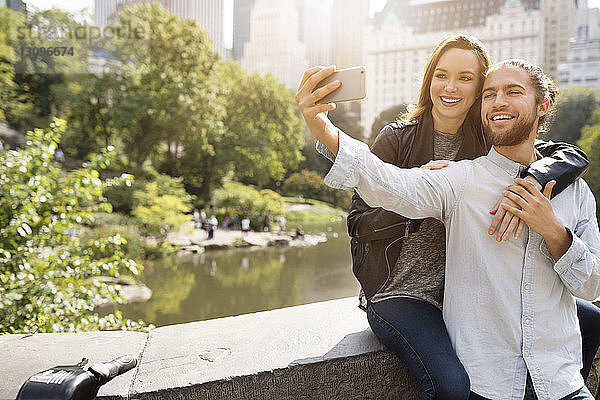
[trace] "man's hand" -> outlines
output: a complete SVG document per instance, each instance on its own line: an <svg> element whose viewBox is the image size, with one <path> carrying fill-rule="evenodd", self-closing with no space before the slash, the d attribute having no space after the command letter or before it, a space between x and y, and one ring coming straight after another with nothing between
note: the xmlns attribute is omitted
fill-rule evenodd
<svg viewBox="0 0 600 400"><path fill-rule="evenodd" d="M507 197L515 202L520 208L509 206L506 207L507 211L520 218L533 230L541 235L544 239L555 261L557 261L568 249L571 244L571 238L565 227L556 216L553 211L550 199L552 190L556 183L555 181L550 181L544 189L543 193L534 185L530 182L520 178L515 179L516 185L512 185L508 186L504 193Z"/></svg>
<svg viewBox="0 0 600 400"><path fill-rule="evenodd" d="M319 82L332 74L335 70L335 66L326 67L318 66L309 69L305 72L302 79L295 97L304 118L314 138L326 145L333 154L337 155L339 146L337 129L327 117L327 112L336 108L335 103L318 104L317 102L327 95L335 90L341 85L340 81L336 80L316 90L315 89Z"/></svg>
<svg viewBox="0 0 600 400"><path fill-rule="evenodd" d="M507 207L509 206L520 209L517 203L516 203L503 194L490 212L494 217L488 231L488 235L493 235L500 223L496 239L499 242L508 240L513 232L514 231L515 238L518 238L524 229L525 223L522 219L508 212ZM541 191L542 187L540 183L532 176L528 175L524 179L529 181L536 187L538 191Z"/></svg>

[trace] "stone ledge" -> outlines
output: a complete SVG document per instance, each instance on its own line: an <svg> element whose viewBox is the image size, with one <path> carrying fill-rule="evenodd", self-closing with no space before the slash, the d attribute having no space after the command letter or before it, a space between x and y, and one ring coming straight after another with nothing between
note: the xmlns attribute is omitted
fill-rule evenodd
<svg viewBox="0 0 600 400"><path fill-rule="evenodd" d="M0 335L0 353L7 362L0 363L0 400L14 399L22 383L33 374L56 365L74 364L86 356L92 362L106 361L123 354L138 355L139 367L106 384L99 393L99 399L265 399L416 399L420 387L402 363L382 346L369 329L364 313L358 309L355 297L251 314L157 328L148 334L131 332L94 332L74 334ZM591 392L596 394L598 390L597 362L588 382Z"/></svg>

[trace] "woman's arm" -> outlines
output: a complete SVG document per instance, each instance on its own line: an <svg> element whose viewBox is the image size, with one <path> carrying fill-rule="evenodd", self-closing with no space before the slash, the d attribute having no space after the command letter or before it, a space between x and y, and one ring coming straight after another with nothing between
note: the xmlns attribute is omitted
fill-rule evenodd
<svg viewBox="0 0 600 400"><path fill-rule="evenodd" d="M552 197L563 191L567 187L583 175L587 170L589 166L587 157L583 151L576 146L568 143L560 142L545 141L537 140L534 147L542 154L543 158L531 164L528 169L523 172L523 176L530 175L534 177L543 189L548 182L553 180L557 182L552 191Z"/></svg>

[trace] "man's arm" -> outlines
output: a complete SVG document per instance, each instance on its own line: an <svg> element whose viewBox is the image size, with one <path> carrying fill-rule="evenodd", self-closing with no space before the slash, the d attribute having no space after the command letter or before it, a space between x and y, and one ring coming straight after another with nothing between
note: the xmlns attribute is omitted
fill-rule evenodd
<svg viewBox="0 0 600 400"><path fill-rule="evenodd" d="M361 241L369 241L396 238L406 235L407 223L408 219L393 212L385 210L380 207L374 208L370 207L362 200L358 194L354 191L351 208L347 218L348 233L352 237L361 239ZM405 153L407 149L401 147L401 142L398 137L404 133L398 127L388 124L380 131L371 147L371 152L385 162L397 165L402 161L399 155Z"/></svg>
<svg viewBox="0 0 600 400"><path fill-rule="evenodd" d="M552 198L563 191L567 187L583 175L587 170L589 166L587 157L583 151L576 146L568 143L536 140L535 148L545 157L531 164L527 170L523 171L522 176L531 175L540 183L543 189L548 182L553 180L557 182L552 191Z"/></svg>
<svg viewBox="0 0 600 400"><path fill-rule="evenodd" d="M416 168L410 169L402 169L390 164L387 164L371 153L367 145L339 132L339 144L335 147L338 151L335 162L325 179L325 183L333 188L343 189L355 187L360 197L371 207L382 207L386 209L411 218L420 218L433 217L443 221L455 207L464 192L470 169L463 163L454 163L449 167L442 170L428 170Z"/></svg>

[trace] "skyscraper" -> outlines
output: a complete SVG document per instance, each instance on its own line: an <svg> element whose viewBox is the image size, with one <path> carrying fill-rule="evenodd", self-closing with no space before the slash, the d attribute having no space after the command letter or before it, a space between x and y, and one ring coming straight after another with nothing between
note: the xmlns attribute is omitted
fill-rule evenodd
<svg viewBox="0 0 600 400"><path fill-rule="evenodd" d="M213 42L213 49L223 55L225 54L224 35L224 7L223 0L159 0L162 6L181 18L192 19L196 20L199 26L207 31L210 38ZM95 0L95 16L96 24L102 26L113 24L117 21L120 13L123 9L133 4L149 2L153 0Z"/></svg>
<svg viewBox="0 0 600 400"><path fill-rule="evenodd" d="M295 89L300 81L302 74L307 69L306 50L304 44L298 40L299 26L299 19L298 12L295 6L295 0L256 0L251 13L250 40L244 45L244 53L241 63L242 67L251 72L257 72L261 74L271 73L288 87Z"/></svg>
<svg viewBox="0 0 600 400"><path fill-rule="evenodd" d="M243 56L244 46L250 39L250 19L251 13L255 0L234 0L233 9L233 59L240 62Z"/></svg>
<svg viewBox="0 0 600 400"><path fill-rule="evenodd" d="M345 68L364 64L363 57L363 42L366 31L366 27L369 21L369 2L365 0L334 0L331 22L332 26L332 51L333 63L339 68Z"/></svg>
<svg viewBox="0 0 600 400"><path fill-rule="evenodd" d="M559 75L559 85L574 85L586 87L596 87L600 88L600 9L597 8L589 9L586 0L580 0L578 4L576 23L576 35L569 45L569 50L567 60L558 65Z"/></svg>
<svg viewBox="0 0 600 400"><path fill-rule="evenodd" d="M332 63L332 35L331 22L332 0L296 0L296 6L298 10L299 22L299 29L298 38L305 46L308 65L328 65Z"/></svg>

